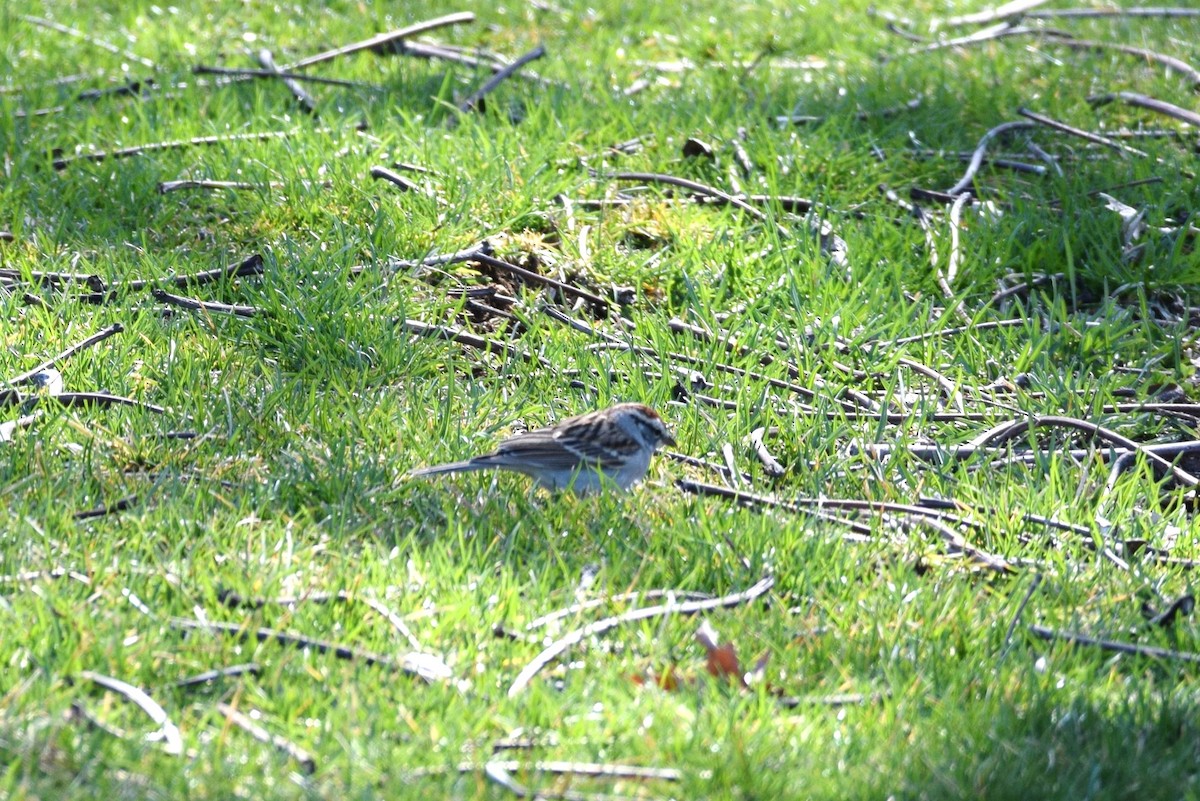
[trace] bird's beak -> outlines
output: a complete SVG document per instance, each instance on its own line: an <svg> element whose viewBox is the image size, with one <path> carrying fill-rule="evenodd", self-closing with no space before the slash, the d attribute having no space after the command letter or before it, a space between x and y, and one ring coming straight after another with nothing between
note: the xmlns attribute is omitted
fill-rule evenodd
<svg viewBox="0 0 1200 801"><path fill-rule="evenodd" d="M663 437L663 442L668 445L673 446L677 445L675 438L670 432L666 432Z"/></svg>

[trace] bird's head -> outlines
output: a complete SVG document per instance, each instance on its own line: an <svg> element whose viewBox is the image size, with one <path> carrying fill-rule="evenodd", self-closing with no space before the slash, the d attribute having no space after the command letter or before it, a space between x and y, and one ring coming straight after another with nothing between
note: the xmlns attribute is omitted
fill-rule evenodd
<svg viewBox="0 0 1200 801"><path fill-rule="evenodd" d="M657 450L662 444L675 445L675 439L658 413L646 405L636 403L620 404L614 411L615 422L634 438L653 450Z"/></svg>

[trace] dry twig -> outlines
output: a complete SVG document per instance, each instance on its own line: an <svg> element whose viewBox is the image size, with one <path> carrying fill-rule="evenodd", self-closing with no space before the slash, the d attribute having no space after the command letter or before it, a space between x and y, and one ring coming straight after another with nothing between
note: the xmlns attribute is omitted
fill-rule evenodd
<svg viewBox="0 0 1200 801"><path fill-rule="evenodd" d="M188 148L251 141L255 142L286 138L293 135L294 131L275 131L195 137L190 139L159 142L107 151L102 151L55 158L52 163L54 170L63 170L77 162L99 162L111 159L121 159L153 153Z"/></svg>
<svg viewBox="0 0 1200 801"><path fill-rule="evenodd" d="M275 62L273 55L269 49L264 48L259 50L257 57L259 62L266 71L278 77L291 92L301 109L311 116L317 117L316 101L310 93L296 79L284 76L283 72Z"/></svg>
<svg viewBox="0 0 1200 801"><path fill-rule="evenodd" d="M516 73L527 64L544 56L547 52L542 44L538 44L535 48L495 72L495 74L477 90L461 102L458 107L461 112L466 113L481 108L484 98L496 88L505 80Z"/></svg>
<svg viewBox="0 0 1200 801"><path fill-rule="evenodd" d="M365 50L377 50L394 45L406 38L410 38L440 27L474 22L475 14L468 12L457 12L380 34L352 44L318 53L283 67L283 71L303 69L321 63Z"/></svg>
<svg viewBox="0 0 1200 801"><path fill-rule="evenodd" d="M174 628L210 632L244 639L254 639L260 642L274 641L279 644L304 649L310 649L323 654L327 653L343 660L356 661L394 671L401 671L428 681L442 677L432 677L422 664L410 664L407 658L398 662L389 657L328 641L320 640L263 627L259 628L247 627L241 624L219 622L185 618L171 618L169 624Z"/></svg>
<svg viewBox="0 0 1200 801"><path fill-rule="evenodd" d="M752 601L769 591L774 585L774 576L767 576L746 590L716 598L678 603L672 603L634 609L619 615L600 620L572 632L556 641L546 648L519 673L506 694L511 698L520 694L538 672L573 646L592 636L598 635L624 624L659 616L673 614L688 615L719 608L736 606Z"/></svg>
<svg viewBox="0 0 1200 801"><path fill-rule="evenodd" d="M1200 653L1182 652L1153 646L1095 638L1081 633L1055 630L1038 625L1032 625L1028 628L1032 633L1042 639L1050 641L1062 641L1078 646L1092 646L1107 651L1166 660L1173 660L1200 663Z"/></svg>
<svg viewBox="0 0 1200 801"><path fill-rule="evenodd" d="M1035 127L1035 123L1022 121L1013 121L997 125L984 134L973 153L965 174L957 183L946 191L948 196L956 197L967 190L970 186L984 159L988 145L995 138L1013 131L1029 129Z"/></svg>
<svg viewBox="0 0 1200 801"><path fill-rule="evenodd" d="M199 300L170 293L154 287L151 291L152 297L161 302L193 311L199 311L209 314L221 314L244 317L250 317L262 314L262 310L252 306L234 305Z"/></svg>
<svg viewBox="0 0 1200 801"><path fill-rule="evenodd" d="M764 442L764 436L767 428L760 426L751 432L748 439L764 469L769 477L778 478L786 474L786 470L783 466L769 451Z"/></svg>
<svg viewBox="0 0 1200 801"><path fill-rule="evenodd" d="M281 735L273 734L269 732L249 716L244 714L228 704L220 702L216 706L217 710L232 724L243 730L256 740L260 742L271 746L287 755L298 763L302 772L309 775L315 772L316 766L314 757L307 751Z"/></svg>
<svg viewBox="0 0 1200 801"><path fill-rule="evenodd" d="M78 673L79 677L106 689L121 695L144 711L159 728L145 737L147 741L163 741L166 753L174 755L184 754L184 745L178 729L161 706L143 690L128 683L99 673L85 670Z"/></svg>
<svg viewBox="0 0 1200 801"><path fill-rule="evenodd" d="M209 684L221 678L245 675L258 675L261 671L261 666L254 662L249 662L217 668L175 681L171 686L178 688L189 688Z"/></svg>
<svg viewBox="0 0 1200 801"><path fill-rule="evenodd" d="M1133 106L1147 109L1163 115L1172 117L1194 126L1200 126L1200 114L1173 104L1138 93L1122 91L1113 93L1094 95L1087 98L1088 102L1094 106L1103 105L1118 100ZM1200 84L1200 77L1197 77L1197 83Z"/></svg>
<svg viewBox="0 0 1200 801"><path fill-rule="evenodd" d="M1008 421L984 432L968 443L968 447L980 448L999 445L1021 435L1034 427L1051 427L1070 428L1085 432L1098 439L1141 454L1149 461L1168 472L1186 487L1195 487L1200 484L1200 479L1174 464L1144 444L1130 439L1108 428L1084 420L1063 416L1045 415L1023 420Z"/></svg>
<svg viewBox="0 0 1200 801"><path fill-rule="evenodd" d="M514 357L526 361L536 361L543 367L548 368L552 366L543 358L518 349L506 343L481 337L453 328L428 324L418 320L406 319L400 322L407 331L423 336L444 339L481 350L509 357Z"/></svg>
<svg viewBox="0 0 1200 801"><path fill-rule="evenodd" d="M1106 137L1077 128L1022 107L1017 110L1017 114L1054 130L1069 134L1100 145L1114 149L1119 152L1142 157L1147 157L1147 153Z"/></svg>
<svg viewBox="0 0 1200 801"><path fill-rule="evenodd" d="M955 27L986 24L996 22L1005 21L1015 17L1019 17L1039 6L1045 4L1048 0L1013 0L994 8L949 18L942 23L949 27Z"/></svg>
<svg viewBox="0 0 1200 801"><path fill-rule="evenodd" d="M124 331L124 326L119 323L115 323L69 347L60 353L25 372L4 381L9 386L19 385L81 351L98 343L114 335Z"/></svg>

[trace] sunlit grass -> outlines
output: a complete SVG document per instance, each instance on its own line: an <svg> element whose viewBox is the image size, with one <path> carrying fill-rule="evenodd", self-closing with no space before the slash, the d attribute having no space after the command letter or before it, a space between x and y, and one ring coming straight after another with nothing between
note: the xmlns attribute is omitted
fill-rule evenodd
<svg viewBox="0 0 1200 801"><path fill-rule="evenodd" d="M511 797L482 773L497 741L529 739L535 747L501 757L676 767L681 782L561 781L523 769L513 776L527 787L678 798L1180 798L1196 793L1195 667L1046 644L1026 636L1027 622L1190 652L1196 626L1185 616L1170 630L1143 628L1142 600L1159 609L1190 588L1188 571L1132 556L1125 572L1068 532L1050 536L1025 513L1081 524L1113 545L1129 541L1196 559L1196 527L1178 491L1141 465L1110 487L1102 451L1075 461L1064 451L1089 444L1056 431L1017 438L1046 452L1031 466L923 462L904 450L914 444L964 445L994 424L1031 414L1072 414L1144 440L1190 440L1189 424L1150 414L1102 414L1106 404L1159 398L1172 384L1194 394L1190 321L1198 261L1191 244L1151 236L1142 260L1127 258L1119 219L1094 192L1100 189L1145 212L1148 226L1177 229L1197 203L1193 154L1174 139L1136 140L1149 157L1126 159L1044 131L1034 141L1062 157L1063 174L1025 175L984 166L976 184L999 214L965 209L955 299L974 323L1021 318L1022 325L955 334L923 231L879 186L946 190L966 168L957 155L1024 105L1089 130L1175 124L1123 106L1089 107L1086 95L1123 88L1189 104L1186 84L1147 63L1014 38L971 49L878 59L909 47L859 4L559 4L476 7L477 23L435 32L434 40L516 56L543 42L549 54L529 66L555 85L507 80L474 115L453 108L487 76L468 67L362 53L313 70L382 88L313 87L319 118L303 115L281 83L200 84L193 65L253 66L262 46L283 63L463 6L364 4L12 5L0 13L0 231L0 269L94 275L107 284L207 271L261 252L264 273L178 291L197 299L258 308L249 319L165 308L144 290L121 289L103 305L78 299L86 284L0 293L0 377L15 376L116 321L125 331L59 364L67 391L116 394L166 408L38 405L43 415L0 445L0 574L77 571L0 583L0 793L13 797ZM727 443L755 493L910 503L920 496L959 500L970 546L1026 562L999 576L948 553L938 532L867 519L873 541L852 543L838 523L682 494L675 479L722 483L718 474L659 456L646 483L627 496L550 497L510 473L408 480L408 469L485 451L507 434L627 399L662 410L686 454L721 464ZM514 640L532 618L592 597L653 588L724 595L770 575L777 581L767 600L707 615L748 668L766 654L762 683L748 691L707 675L695 618L654 618L579 644L511 699L511 681L550 639L629 606L609 603ZM170 619L199 617L297 633L395 657L412 649L383 616L356 600L229 609L224 593L266 599L341 592L380 599L457 677L435 685L325 654L178 630ZM804 222L771 205L767 222L650 186L627 206L588 207L631 186L605 177L613 171L666 172L732 191L813 198L848 246L849 267L831 266ZM406 269L392 263L465 248L486 237L506 259L621 302L626 324L472 266ZM1074 31L1191 57L1192 21L1073 21ZM87 669L142 686L179 726L188 753L173 757L142 736L155 727L133 705L78 678ZM51 16L155 62L161 93L84 101L75 95L149 75L137 61L30 23L22 15ZM52 168L53 158L194 137L272 131L292 134ZM977 420L933 420L959 400L903 359L930 367L962 393L996 382L1020 384ZM533 355L529 363L409 334L404 319L470 330ZM260 725L312 753L316 772L226 723L218 702L261 714ZM499 283L511 318L480 319L452 289ZM841 400L854 390L916 410L900 422L850 414ZM578 321L657 355L606 348L541 311L551 301ZM175 680L249 660L262 670L185 690ZM187 178L255 183L256 189L158 191L159 183ZM758 427L788 474L768 479L746 439ZM427 195L370 178L370 167L400 164ZM673 317L735 338L742 350L670 330ZM924 21L965 10L957 4L910 3L894 10ZM940 269L951 253L943 209L931 206ZM989 303L1003 285L1062 273L1031 291ZM74 515L133 496L130 509L84 521ZM1009 625L1037 572L1044 576L1010 638ZM712 160L683 155L689 136L714 145ZM897 448L886 461L862 455L864 442ZM849 692L868 700L837 709L821 701ZM1036 164L1018 139L994 147ZM712 367L719 361L760 375L743 379ZM641 137L640 151L617 155L611 147ZM70 711L76 702L120 737ZM806 400L761 376L816 392ZM822 118L808 125L780 125L791 114ZM887 348L877 343L928 333L929 338ZM6 405L0 424L33 409Z"/></svg>

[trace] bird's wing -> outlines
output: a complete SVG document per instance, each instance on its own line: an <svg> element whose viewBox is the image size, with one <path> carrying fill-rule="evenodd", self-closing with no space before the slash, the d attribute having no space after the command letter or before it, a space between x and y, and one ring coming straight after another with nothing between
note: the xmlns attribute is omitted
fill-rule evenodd
<svg viewBox="0 0 1200 801"><path fill-rule="evenodd" d="M523 465L534 465L545 470L571 470L584 465L602 469L609 464L609 460L604 458L605 454L593 452L571 446L549 433L533 431L502 442L494 453L475 458L474 462L519 469Z"/></svg>
<svg viewBox="0 0 1200 801"><path fill-rule="evenodd" d="M601 436L601 428L607 424L597 421L586 426L578 426L566 431L560 431L555 439L561 447L576 455L579 460L605 468L618 468L627 462L629 458L639 450L639 445L630 439L623 437L614 441L611 437L605 441Z"/></svg>

